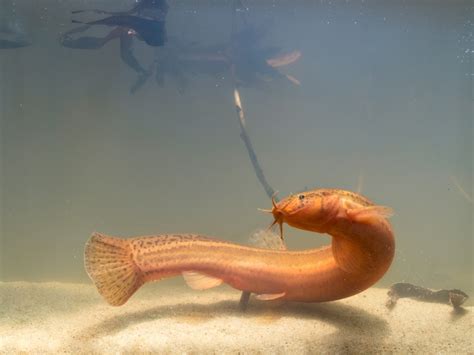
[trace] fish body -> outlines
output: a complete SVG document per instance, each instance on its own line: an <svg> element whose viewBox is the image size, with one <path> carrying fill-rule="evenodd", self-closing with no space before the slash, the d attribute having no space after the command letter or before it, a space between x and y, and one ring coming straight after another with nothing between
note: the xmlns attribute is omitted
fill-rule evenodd
<svg viewBox="0 0 474 355"><path fill-rule="evenodd" d="M85 247L85 264L87 272L103 296L111 305L122 305L144 283L182 274L190 286L197 289L205 289L225 283L239 290L255 293L262 299L273 299L278 298L289 301L316 302L332 301L356 294L371 286L386 272L393 258L394 250L394 239L392 229L385 215L381 214L370 201L359 195L339 190L318 190L305 193L303 200L297 195L291 196L274 205L274 214L279 221L299 228L329 234L332 238L332 244L322 248L299 251L271 250L240 245L200 235L184 234L161 235L122 239L94 233Z"/></svg>

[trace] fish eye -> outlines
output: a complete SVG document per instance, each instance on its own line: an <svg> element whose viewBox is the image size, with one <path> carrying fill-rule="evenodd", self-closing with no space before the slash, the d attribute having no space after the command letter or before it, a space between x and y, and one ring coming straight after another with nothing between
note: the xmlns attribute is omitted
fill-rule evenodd
<svg viewBox="0 0 474 355"><path fill-rule="evenodd" d="M299 200L302 200L306 197L302 194L300 194L298 197Z"/></svg>

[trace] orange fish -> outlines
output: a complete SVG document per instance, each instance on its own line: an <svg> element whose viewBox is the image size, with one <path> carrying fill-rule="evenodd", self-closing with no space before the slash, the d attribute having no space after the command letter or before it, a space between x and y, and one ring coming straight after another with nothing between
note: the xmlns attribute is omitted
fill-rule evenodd
<svg viewBox="0 0 474 355"><path fill-rule="evenodd" d="M383 276L392 262L395 246L392 228L387 219L391 209L375 205L360 195L345 190L315 190L287 197L278 203L273 202L273 215L277 224L286 223L297 228L327 234L332 237L332 244L322 248L298 251L273 250L244 246L195 234L172 234L121 239L94 233L85 246L85 268L101 295L113 306L123 305L144 283L178 275L182 275L189 286L195 289L206 289L226 283L237 289L257 294L257 298L265 300L276 299L307 302L320 302L336 300L356 294L368 288Z"/></svg>

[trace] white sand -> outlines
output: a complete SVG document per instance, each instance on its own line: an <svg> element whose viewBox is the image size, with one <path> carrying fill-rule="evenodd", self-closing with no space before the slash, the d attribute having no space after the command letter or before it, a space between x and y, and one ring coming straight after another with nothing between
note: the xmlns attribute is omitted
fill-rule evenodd
<svg viewBox="0 0 474 355"><path fill-rule="evenodd" d="M300 304L275 301L265 302L252 299L247 311L243 313L238 310L239 292L224 287L200 292L168 284L147 285L125 305L117 308L109 306L101 299L91 285L55 283L15 283L0 283L0 352L63 352L86 353L148 352L171 353L196 352L217 353L373 353L448 353L457 354L474 353L473 340L473 307L466 307L464 314L455 314L450 306L424 303L406 299L401 299L393 311L388 311L385 306L386 289L371 289L349 299L325 304Z"/></svg>

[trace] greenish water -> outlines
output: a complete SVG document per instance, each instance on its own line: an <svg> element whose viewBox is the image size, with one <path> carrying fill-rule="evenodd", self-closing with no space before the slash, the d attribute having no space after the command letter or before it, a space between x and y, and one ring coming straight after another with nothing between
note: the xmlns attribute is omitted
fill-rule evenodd
<svg viewBox="0 0 474 355"><path fill-rule="evenodd" d="M190 75L185 91L179 94L177 82L168 76L160 88L152 77L134 96L128 92L137 75L120 60L118 41L112 41L100 50L76 50L59 46L59 34L72 28L70 11L83 8L130 9L130 2L83 1L79 2L0 0L1 19L18 19L32 39L32 46L18 49L0 49L1 189L0 280L89 282L83 268L83 246L93 230L120 236L185 232L206 234L245 244L255 229L266 227L271 219L256 209L272 206L254 173L242 140L233 102L231 74L227 71L215 77L202 74ZM265 29L264 45L281 47L285 51L300 50L302 59L280 70L301 80L301 87L281 79L240 89L250 137L268 180L281 196L307 188L328 187L356 190L362 180L362 193L377 203L394 208L393 222L397 243L396 260L380 284L386 286L403 280L433 288L461 288L472 295L473 243L472 49L468 1L320 1L246 2L249 21ZM231 33L231 1L170 1L167 29L170 40L208 45L227 42ZM287 242L291 249L327 244L329 238L287 229ZM146 68L168 47L153 49L137 41L134 53ZM87 33L104 34L106 30L97 28Z"/></svg>

